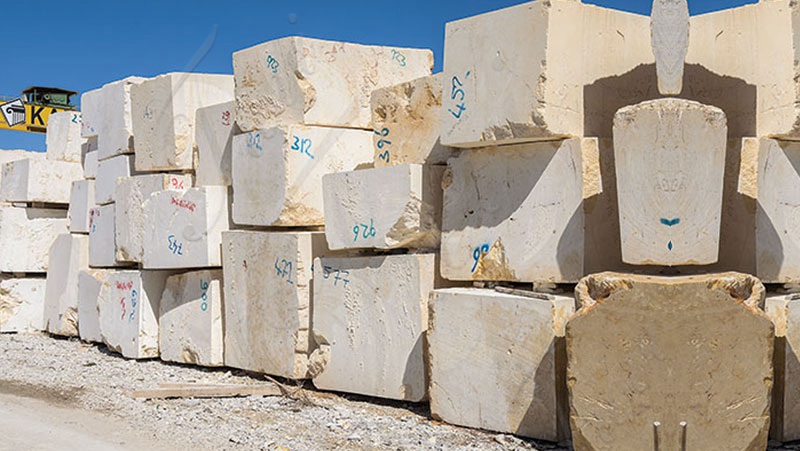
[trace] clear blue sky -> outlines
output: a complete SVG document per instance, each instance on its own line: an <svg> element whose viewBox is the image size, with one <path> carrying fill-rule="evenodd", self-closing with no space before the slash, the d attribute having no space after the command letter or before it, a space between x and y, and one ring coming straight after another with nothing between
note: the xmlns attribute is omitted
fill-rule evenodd
<svg viewBox="0 0 800 451"><path fill-rule="evenodd" d="M14 96L30 85L53 86L83 92L129 75L154 76L163 73L186 70L193 58L216 31L211 48L194 70L198 72L232 73L231 53L259 43L290 35L296 35L369 44L430 48L435 52L435 71L441 70L445 22L525 2L518 0L395 0L373 1L299 0L279 2L246 0L190 1L151 0L115 1L84 0L67 1L41 0L36 2L4 0L1 14L6 28L0 53L4 67L0 79L0 95ZM17 132L0 131L0 149L45 150L44 136ZM689 0L692 15L757 2L755 0ZM583 2L649 15L650 2L639 0L591 0Z"/></svg>

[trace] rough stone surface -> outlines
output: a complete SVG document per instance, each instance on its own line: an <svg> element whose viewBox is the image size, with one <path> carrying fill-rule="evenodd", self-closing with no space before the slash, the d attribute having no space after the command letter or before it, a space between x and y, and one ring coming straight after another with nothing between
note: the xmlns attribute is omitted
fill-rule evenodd
<svg viewBox="0 0 800 451"><path fill-rule="evenodd" d="M403 165L329 174L323 177L325 232L330 248L336 250L362 248L389 249L403 248L416 249L438 249L440 241L441 231L442 193L441 181L445 166L430 167L418 165Z"/></svg>
<svg viewBox="0 0 800 451"><path fill-rule="evenodd" d="M196 132L195 111L200 108L234 100L233 76L221 75L186 73L170 73L153 78L131 88L133 132L136 137L136 170L144 171L194 170L194 154L196 150L195 134Z"/></svg>
<svg viewBox="0 0 800 451"><path fill-rule="evenodd" d="M68 211L64 210L29 208L24 208L2 205L0 209L0 272L39 273L45 273L48 268L48 258L50 247L60 234L68 232L66 215Z"/></svg>
<svg viewBox="0 0 800 451"><path fill-rule="evenodd" d="M422 401L427 395L427 383L423 336L428 325L428 298L430 291L436 288L436 254L413 254L371 257L333 258L315 259L314 269L313 320L313 339L319 347L311 354L310 363L314 386L322 389L416 402Z"/></svg>
<svg viewBox="0 0 800 451"><path fill-rule="evenodd" d="M89 258L89 237L84 235L73 235L66 233L58 236L51 246L49 254L49 264L47 273L44 315L44 322L45 330L52 334L63 336L79 336L78 324L79 320L78 301L79 294L78 281L80 272L88 270Z"/></svg>
<svg viewBox="0 0 800 451"><path fill-rule="evenodd" d="M773 378L773 325L760 308L764 301L764 286L754 277L735 273L669 278L604 273L586 278L576 287L576 298L581 308L568 322L566 329L572 434L575 450L611 449L618 450L644 450L653 448L653 422L660 422L659 449L681 449L679 422L686 421L686 449L762 450L767 447L770 401Z"/></svg>
<svg viewBox="0 0 800 451"><path fill-rule="evenodd" d="M106 205L95 207L90 210L90 224L89 263L91 267L114 267L124 265L116 260L115 227L115 213L116 205L112 203Z"/></svg>
<svg viewBox="0 0 800 451"><path fill-rule="evenodd" d="M233 53L233 60L236 89L237 123L244 132L281 125L299 124L370 129L370 96L373 90L432 74L433 56L431 50L370 46L297 37L289 37L264 43Z"/></svg>
<svg viewBox="0 0 800 451"><path fill-rule="evenodd" d="M95 192L95 180L85 179L87 180L78 180L73 182L71 192L68 212L69 230L72 233L90 233L90 209L94 206Z"/></svg>
<svg viewBox="0 0 800 451"><path fill-rule="evenodd" d="M639 66L654 62L650 41L648 17L565 0L531 2L452 22L446 24L441 116L441 143L446 146L463 147L477 147L561 138L571 136L597 136L583 131L593 127L591 116L599 113L595 91L588 89L598 83L627 73ZM628 88L613 89L614 98ZM636 90L647 88L641 84Z"/></svg>
<svg viewBox="0 0 800 451"><path fill-rule="evenodd" d="M223 366L223 301L222 270L203 270L174 275L168 278L160 304L159 323L159 342L160 356L162 360L204 366Z"/></svg>
<svg viewBox="0 0 800 451"><path fill-rule="evenodd" d="M117 261L134 262L142 262L144 247L145 219L145 204L153 193L165 190L184 191L192 187L192 179L190 175L176 174L150 174L116 179L115 200L116 198L115 223L116 257Z"/></svg>
<svg viewBox="0 0 800 451"><path fill-rule="evenodd" d="M765 312L773 322L775 329L775 353L773 361L775 374L772 403L772 411L770 425L770 438L778 441L785 442L800 440L800 354L798 350L800 343L800 294L789 295L783 294L767 296L765 303Z"/></svg>
<svg viewBox="0 0 800 451"><path fill-rule="evenodd" d="M442 238L442 276L451 280L485 280L539 282L575 282L583 276L584 246L583 190L581 157L583 144L596 143L592 140L571 139L562 141L545 142L463 151L458 157L451 159L443 180L444 196Z"/></svg>
<svg viewBox="0 0 800 451"><path fill-rule="evenodd" d="M83 172L79 163L47 160L39 158L10 161L3 166L0 184L0 198L6 202L36 202L58 204L68 204L70 200L71 185L73 181L83 179Z"/></svg>
<svg viewBox="0 0 800 451"><path fill-rule="evenodd" d="M111 271L105 270L93 270L80 271L78 278L78 323L79 335L82 340L87 342L102 343L102 338L100 328L98 308L98 304L102 287Z"/></svg>
<svg viewBox="0 0 800 451"><path fill-rule="evenodd" d="M651 39L657 72L659 92L663 95L678 95L682 92L685 57L688 51L690 18L687 0L655 0L652 5L651 20Z"/></svg>
<svg viewBox="0 0 800 451"><path fill-rule="evenodd" d="M104 205L115 201L115 196L116 182L118 178L130 177L134 172L134 155L120 155L98 162L98 171L95 180L95 203L98 205Z"/></svg>
<svg viewBox="0 0 800 451"><path fill-rule="evenodd" d="M717 263L719 256L719 243L724 181L727 126L725 112L715 107L680 99L662 99L645 102L619 110L614 119L614 146L622 253L624 263L640 265L699 265Z"/></svg>
<svg viewBox="0 0 800 451"><path fill-rule="evenodd" d="M231 157L233 136L239 132L235 122L235 102L227 102L202 108L198 108L195 117L195 140L198 152L198 157L196 171L196 186L213 186L217 185L230 186L232 182L231 173Z"/></svg>
<svg viewBox="0 0 800 451"><path fill-rule="evenodd" d="M66 111L49 115L47 122L46 145L46 157L48 160L72 162L77 163L81 163L82 146L87 139L81 137L81 113L73 111Z"/></svg>
<svg viewBox="0 0 800 451"><path fill-rule="evenodd" d="M375 167L409 164L428 164L437 165L446 164L447 160L456 153L456 149L443 146L439 143L440 129L440 113L442 101L442 80L441 73L420 78L388 87L375 90L371 97L372 125L374 129L373 142L375 151L374 160Z"/></svg>
<svg viewBox="0 0 800 451"><path fill-rule="evenodd" d="M225 366L294 379L308 378L308 357L314 346L310 336L312 275L314 258L328 254L324 233L318 232L268 232L233 231L223 233L223 263L225 294Z"/></svg>
<svg viewBox="0 0 800 451"><path fill-rule="evenodd" d="M233 142L232 166L233 186L233 222L243 225L278 226L320 226L324 225L322 177L326 174L354 170L361 166L371 165L373 156L371 132L359 130L323 127L290 126L257 131L235 136Z"/></svg>
<svg viewBox="0 0 800 451"><path fill-rule="evenodd" d="M228 187L220 186L187 189L186 191L163 191L152 194L145 208L145 237L142 263L146 269L221 267L221 232L229 230L228 203Z"/></svg>
<svg viewBox="0 0 800 451"><path fill-rule="evenodd" d="M44 329L43 318L46 280L42 278L15 278L3 275L0 279L0 332L36 332Z"/></svg>
<svg viewBox="0 0 800 451"><path fill-rule="evenodd" d="M569 434L564 329L568 317L575 312L575 301L573 297L545 295L534 298L499 293L494 290L455 288L434 291L431 295L429 325L427 335L429 364L431 413L435 418L454 424L558 442L567 439Z"/></svg>
<svg viewBox="0 0 800 451"><path fill-rule="evenodd" d="M98 303L100 329L103 341L110 349L128 358L136 359L155 358L159 356L159 331L158 314L161 299L167 278L174 273L167 271L126 271L111 271L102 287Z"/></svg>

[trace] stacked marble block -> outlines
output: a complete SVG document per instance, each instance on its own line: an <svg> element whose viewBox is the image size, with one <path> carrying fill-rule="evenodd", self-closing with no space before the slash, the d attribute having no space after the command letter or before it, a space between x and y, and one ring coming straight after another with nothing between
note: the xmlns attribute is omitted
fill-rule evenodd
<svg viewBox="0 0 800 451"><path fill-rule="evenodd" d="M318 316L319 299L332 304L349 290L350 279L365 277L373 285L367 274L347 273L351 260L326 260L347 253L331 250L321 227L327 225L325 176L372 165L374 156L370 96L374 90L430 75L433 55L427 50L388 48L292 37L258 45L233 54L236 89L236 122L240 133L233 138L231 171L233 193L232 222L254 230L226 232L223 241L226 333L225 340L225 365L293 379L304 379L320 375L327 367L328 340L311 329ZM318 280L330 281L333 292L318 291ZM379 367L362 363L376 375ZM339 359L337 365L347 365L347 356ZM353 223L348 226L351 242Z"/></svg>

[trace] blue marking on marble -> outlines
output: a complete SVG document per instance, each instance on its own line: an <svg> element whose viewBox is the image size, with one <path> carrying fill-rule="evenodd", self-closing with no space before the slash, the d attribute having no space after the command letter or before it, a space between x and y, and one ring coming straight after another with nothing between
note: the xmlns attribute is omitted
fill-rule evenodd
<svg viewBox="0 0 800 451"><path fill-rule="evenodd" d="M660 220L661 224L671 227L679 224L680 222L680 218L676 218L672 219L661 218Z"/></svg>

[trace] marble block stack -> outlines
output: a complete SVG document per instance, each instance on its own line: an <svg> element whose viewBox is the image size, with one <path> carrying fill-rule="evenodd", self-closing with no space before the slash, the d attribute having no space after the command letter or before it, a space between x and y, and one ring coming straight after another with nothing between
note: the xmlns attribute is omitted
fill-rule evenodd
<svg viewBox="0 0 800 451"><path fill-rule="evenodd" d="M323 176L370 166L373 161L373 132L371 126L370 96L373 90L431 75L432 53L427 50L378 47L294 37L264 43L233 54L236 87L235 120L241 133L233 137L231 171L233 194L232 217L234 223L255 230L227 232L223 239L226 332L225 341L225 362L227 366L294 379L304 379L318 374L327 361L313 352L319 346L325 348L329 343L311 333L312 313L317 314L314 279L323 279L334 290L346 289L348 260L314 263L314 259L331 255L322 228L325 224Z"/></svg>

